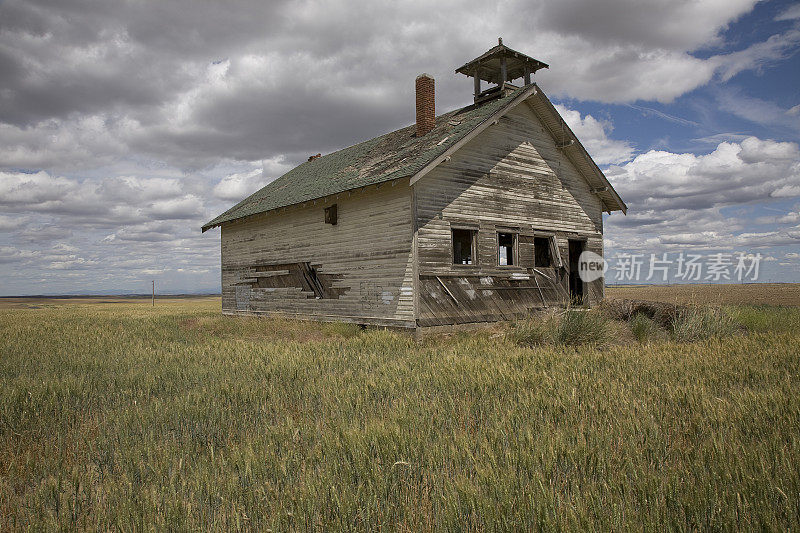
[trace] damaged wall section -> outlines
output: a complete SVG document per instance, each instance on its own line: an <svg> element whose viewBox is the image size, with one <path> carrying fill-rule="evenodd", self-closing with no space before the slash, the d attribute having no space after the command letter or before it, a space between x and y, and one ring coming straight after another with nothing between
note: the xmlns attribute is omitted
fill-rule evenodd
<svg viewBox="0 0 800 533"><path fill-rule="evenodd" d="M337 299L348 291L350 287L337 286L337 282L342 280L344 274L336 274L322 273L319 269L319 265L315 266L308 262L298 262L270 265L259 265L243 273L243 277L236 285L248 285L253 290L266 289L266 291L283 288L296 288L308 298L325 299Z"/></svg>
<svg viewBox="0 0 800 533"><path fill-rule="evenodd" d="M414 184L419 278L418 326L427 326L514 319L525 315L533 309L569 303L572 298L570 282L570 242L578 241L587 249L603 255L602 204L583 177L559 148L529 106L519 106L508 113L496 124L468 143L455 154ZM457 264L452 235L454 228L470 228L474 239L475 259L469 264ZM584 301L593 305L603 297L603 283L601 279L583 286Z"/></svg>
<svg viewBox="0 0 800 533"><path fill-rule="evenodd" d="M413 327L413 287L412 238L410 189L406 181L341 194L335 198L258 215L222 225L222 265L223 313L262 314L277 313L323 320L336 320ZM324 209L333 203L337 204L337 224L326 223Z"/></svg>

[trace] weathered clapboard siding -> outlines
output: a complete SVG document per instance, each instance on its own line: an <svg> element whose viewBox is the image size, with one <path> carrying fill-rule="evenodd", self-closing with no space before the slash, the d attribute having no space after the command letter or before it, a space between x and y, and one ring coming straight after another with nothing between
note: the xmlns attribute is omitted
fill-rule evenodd
<svg viewBox="0 0 800 533"><path fill-rule="evenodd" d="M568 239L584 239L586 249L602 254L602 204L570 160L556 145L530 106L524 104L515 108L415 184L414 202L417 230L416 241L419 297L418 302L418 325L430 325L508 318L521 315L531 308L567 302L569 296L569 256ZM555 235L565 268L532 268L532 246L521 242L518 248L523 265L498 267L497 231L507 230L524 235ZM477 265L452 265L451 227L476 228L477 232ZM603 279L585 285L584 291L591 303L603 298Z"/></svg>
<svg viewBox="0 0 800 533"><path fill-rule="evenodd" d="M282 313L317 319L414 327L411 203L410 189L406 180L341 195L316 202L262 214L222 225L222 268L223 312L244 314ZM317 298L310 283L303 276L313 269L320 279L332 285L321 292L327 297ZM324 207L338 203L338 224L324 224Z"/></svg>

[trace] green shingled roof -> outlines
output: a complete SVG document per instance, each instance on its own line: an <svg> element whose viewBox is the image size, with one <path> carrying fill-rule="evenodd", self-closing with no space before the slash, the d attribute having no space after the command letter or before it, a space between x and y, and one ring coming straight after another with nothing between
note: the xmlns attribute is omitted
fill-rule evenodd
<svg viewBox="0 0 800 533"><path fill-rule="evenodd" d="M415 137L415 125L404 128L301 164L207 223L202 227L203 231L230 221L353 189L414 175L519 95L525 88L515 90L506 96L485 103L479 106L472 105L436 117L436 128L422 137Z"/></svg>

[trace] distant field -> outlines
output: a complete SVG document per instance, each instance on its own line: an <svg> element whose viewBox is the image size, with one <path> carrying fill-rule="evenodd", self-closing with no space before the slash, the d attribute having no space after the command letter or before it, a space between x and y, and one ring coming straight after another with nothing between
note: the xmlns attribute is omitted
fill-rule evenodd
<svg viewBox="0 0 800 533"><path fill-rule="evenodd" d="M403 531L568 530L798 530L800 522L800 308L729 307L744 331L694 342L677 343L664 333L606 348L557 346L521 348L501 325L493 330L427 338L420 342L398 332L359 329L353 325L220 316L219 298L163 299L153 309L149 301L104 299L20 302L0 311L0 530L399 530Z"/></svg>
<svg viewBox="0 0 800 533"><path fill-rule="evenodd" d="M723 284L661 285L643 285L606 287L606 297L640 299L685 304L690 303L732 305L764 305L787 306L800 306L800 283L760 283L756 284Z"/></svg>
<svg viewBox="0 0 800 533"><path fill-rule="evenodd" d="M152 300L150 296L66 296L64 297L0 297L0 309L37 309L67 306L72 307L93 307L99 304L105 306L123 304L127 306L148 307L152 305ZM196 295L183 295L179 296L158 296L155 301L160 308L166 306L170 308L182 307L188 304L193 305L199 305L203 303L216 302L218 306L221 305L219 296Z"/></svg>

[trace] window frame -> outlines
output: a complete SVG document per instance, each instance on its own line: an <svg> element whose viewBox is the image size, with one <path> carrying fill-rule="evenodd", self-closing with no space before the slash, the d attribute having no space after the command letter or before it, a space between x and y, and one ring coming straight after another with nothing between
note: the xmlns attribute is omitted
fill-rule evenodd
<svg viewBox="0 0 800 533"><path fill-rule="evenodd" d="M550 248L550 241L549 236L539 235L535 235L533 244L534 252L534 268L552 268L554 264L554 260L552 256L552 252ZM546 244L547 256L549 260L548 265L542 265L539 260L540 256L540 245L544 241Z"/></svg>
<svg viewBox="0 0 800 533"><path fill-rule="evenodd" d="M542 231L535 231L533 235L534 241L534 268L560 268L563 264L558 247L558 243L556 235L554 232ZM547 242L548 255L551 263L547 266L542 266L538 264L536 260L538 247L536 242L542 239Z"/></svg>
<svg viewBox="0 0 800 533"><path fill-rule="evenodd" d="M334 203L324 208L324 223L334 226L338 225L338 203Z"/></svg>
<svg viewBox="0 0 800 533"><path fill-rule="evenodd" d="M500 228L495 232L496 255L496 263L498 267L509 267L516 268L520 267L519 260L519 231L515 231L513 230ZM511 250L511 263L502 264L500 260L500 250L501 252L500 237L501 234L506 235L510 235L512 239Z"/></svg>
<svg viewBox="0 0 800 533"><path fill-rule="evenodd" d="M473 267L478 265L478 230L476 227L465 225L451 225L450 230L450 235L451 239L450 246L450 261L453 266L462 267ZM454 231L465 231L470 233L471 241L471 246L470 250L471 256L471 263L457 263L455 260L455 238Z"/></svg>

